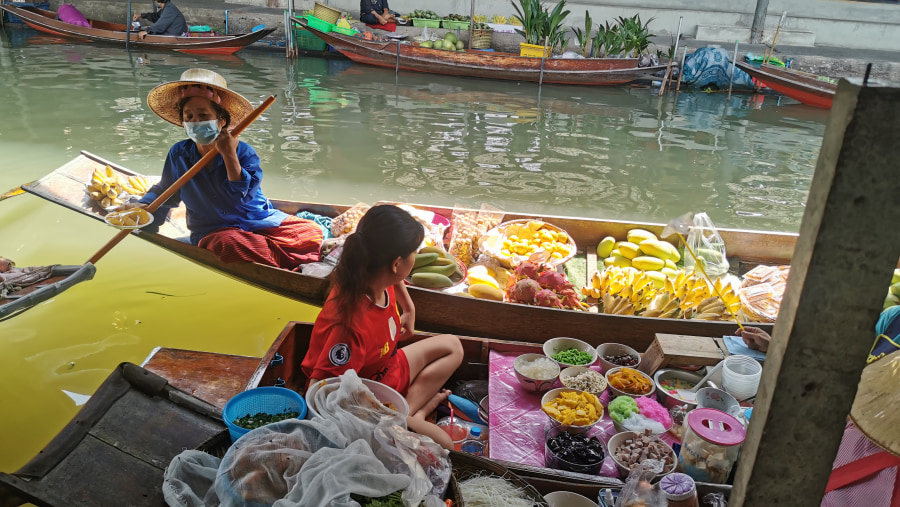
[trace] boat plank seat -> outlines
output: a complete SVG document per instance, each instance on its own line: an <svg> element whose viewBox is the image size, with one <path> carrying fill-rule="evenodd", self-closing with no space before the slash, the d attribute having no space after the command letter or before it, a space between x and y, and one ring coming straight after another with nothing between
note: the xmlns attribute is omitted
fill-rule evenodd
<svg viewBox="0 0 900 507"><path fill-rule="evenodd" d="M145 362L143 368L168 380L170 385L222 409L230 398L246 389L248 380L257 368L260 361L259 357L244 356L168 348L157 348Z"/></svg>
<svg viewBox="0 0 900 507"><path fill-rule="evenodd" d="M40 506L67 506L116 507L127 505L132 507L165 505L162 492L164 470L173 458L185 449L193 449L226 430L219 409L170 385L164 378L131 363L122 363L114 370L80 411L42 451L15 473L0 473L0 507L17 506L27 502Z"/></svg>

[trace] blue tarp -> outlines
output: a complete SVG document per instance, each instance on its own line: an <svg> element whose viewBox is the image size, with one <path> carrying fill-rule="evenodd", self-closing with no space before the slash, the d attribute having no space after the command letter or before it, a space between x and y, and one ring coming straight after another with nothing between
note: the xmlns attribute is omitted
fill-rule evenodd
<svg viewBox="0 0 900 507"><path fill-rule="evenodd" d="M721 48L704 47L698 49L686 58L682 78L682 83L694 88L705 88L709 86L714 86L721 89L728 89L731 78L732 66L727 51ZM736 67L732 88L737 90L744 89L754 89L750 75Z"/></svg>

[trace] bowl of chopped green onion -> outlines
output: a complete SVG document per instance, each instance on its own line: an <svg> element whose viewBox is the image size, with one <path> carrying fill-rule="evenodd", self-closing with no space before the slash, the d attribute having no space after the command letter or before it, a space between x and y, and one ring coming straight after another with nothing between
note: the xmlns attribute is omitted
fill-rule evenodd
<svg viewBox="0 0 900 507"><path fill-rule="evenodd" d="M574 338L566 337L556 337L548 340L544 343L543 348L544 354L558 363L561 367L580 366L591 366L597 361L597 353L595 348L583 341Z"/></svg>
<svg viewBox="0 0 900 507"><path fill-rule="evenodd" d="M233 442L237 440L243 435L254 429L273 423L292 418L302 419L306 416L308 408L304 398L293 390L281 387L260 387L237 394L227 402L222 412L224 421L229 430Z"/></svg>

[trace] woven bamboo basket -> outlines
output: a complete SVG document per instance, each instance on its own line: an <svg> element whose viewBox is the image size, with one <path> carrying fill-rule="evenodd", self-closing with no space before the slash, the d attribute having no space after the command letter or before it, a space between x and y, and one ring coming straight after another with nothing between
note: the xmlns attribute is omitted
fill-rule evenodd
<svg viewBox="0 0 900 507"><path fill-rule="evenodd" d="M458 488L458 483L476 476L490 476L503 479L521 489L534 506L549 507L548 503L535 487L505 467L491 460L457 451L450 451L450 458L452 465L452 475L455 480L451 482L447 493L449 497L454 486ZM459 501L453 505L456 507L465 507L465 500L458 492Z"/></svg>
<svg viewBox="0 0 900 507"><path fill-rule="evenodd" d="M470 49L490 49L492 44L493 29L474 29Z"/></svg>
<svg viewBox="0 0 900 507"><path fill-rule="evenodd" d="M317 18L331 24L336 24L341 15L341 11L318 2L315 2L313 15Z"/></svg>

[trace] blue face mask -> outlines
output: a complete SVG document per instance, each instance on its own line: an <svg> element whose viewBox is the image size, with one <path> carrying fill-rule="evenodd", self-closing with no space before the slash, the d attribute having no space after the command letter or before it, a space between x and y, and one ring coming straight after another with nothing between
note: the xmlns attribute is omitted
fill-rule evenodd
<svg viewBox="0 0 900 507"><path fill-rule="evenodd" d="M208 120L210 121L194 122L184 122L185 131L189 138L199 145L208 145L213 143L219 134L218 120Z"/></svg>

